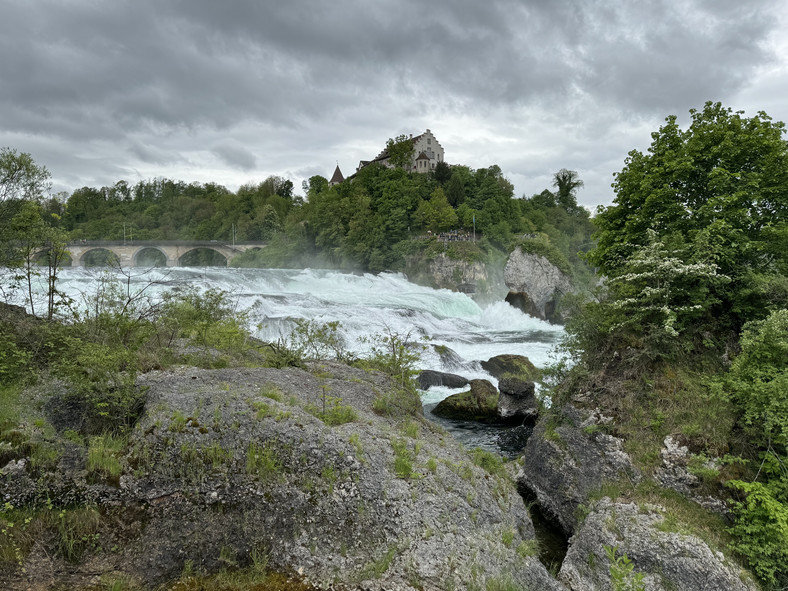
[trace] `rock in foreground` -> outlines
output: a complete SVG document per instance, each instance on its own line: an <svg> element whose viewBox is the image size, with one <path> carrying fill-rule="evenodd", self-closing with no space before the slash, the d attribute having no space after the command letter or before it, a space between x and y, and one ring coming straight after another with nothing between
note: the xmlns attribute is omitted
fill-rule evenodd
<svg viewBox="0 0 788 591"><path fill-rule="evenodd" d="M591 507L589 514L573 538L570 549L558 577L574 591L611 588L609 562L604 550L606 546L617 550L616 557L626 555L633 565L633 572L644 574L643 582L647 591L694 590L756 591L759 587L746 577L740 569L724 559L722 554L713 552L700 538L671 530L663 508L657 505L642 506L632 503L613 502L608 498L603 498Z"/></svg>
<svg viewBox="0 0 788 591"><path fill-rule="evenodd" d="M59 584L74 588L95 583L101 575L125 576L149 588L176 577L188 566L198 572L214 572L226 565L248 565L254 556L264 556L270 569L301 574L309 581L351 589L463 589L505 584L508 580L528 589L563 589L536 559L533 528L523 502L506 473L490 473L475 465L459 445L420 417L402 415L385 377L335 364L325 364L314 374L297 369L182 370L147 374L138 381L147 391L146 410L131 436L119 482L87 469L84 454L64 455L54 472L0 475L0 494L19 507L48 497L53 504L80 502L100 516L95 532L103 551L92 545L81 559L69 564L52 551L31 552L20 565L6 564L0 575L8 590ZM377 410L391 413L382 417L372 412L373 403Z"/></svg>

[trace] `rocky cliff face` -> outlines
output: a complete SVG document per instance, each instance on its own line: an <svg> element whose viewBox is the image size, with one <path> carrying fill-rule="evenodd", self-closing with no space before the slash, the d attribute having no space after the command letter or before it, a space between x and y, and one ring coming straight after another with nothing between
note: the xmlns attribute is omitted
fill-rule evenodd
<svg viewBox="0 0 788 591"><path fill-rule="evenodd" d="M511 477L479 468L453 439L422 418L398 412L385 393L392 390L387 378L337 364L322 364L311 372L295 369L242 369L208 370L189 368L143 375L138 384L148 391L144 413L131 435L119 478L108 478L88 467L85 449L56 434L51 442L65 450L56 466L42 470L24 459L5 467L0 475L0 496L16 507L43 507L43 499L56 508L83 505L98 519L92 534L96 541L79 560L67 562L42 538L28 555L0 564L0 581L4 589L46 588L56 585L73 588L97 583L101 575L123 575L148 588L178 576L189 563L197 572L214 572L224 565L248 565L254 556L265 556L270 569L300 574L309 581L349 589L381 590L498 588L510 580L527 589L564 590L536 558L533 526ZM340 424L320 418L324 406L353 420ZM391 414L376 415L373 405L380 411L391 405Z"/></svg>
<svg viewBox="0 0 788 591"><path fill-rule="evenodd" d="M500 275L496 281L492 276L491 269L482 262L465 260L449 257L443 252L434 257L427 259L420 257L410 260L405 268L405 272L411 281L432 287L464 292L469 293L476 293L489 290L491 284L495 281L500 282Z"/></svg>
<svg viewBox="0 0 788 591"><path fill-rule="evenodd" d="M567 554L562 563L558 579L573 591L608 590L612 588L611 573L614 567L604 548L615 549L617 558L625 556L631 561L633 574L642 574L645 591L696 590L718 590L755 591L758 587L747 573L721 552L724 548L715 548L692 532L692 527L676 516L673 507L678 504L702 515L705 506L689 488L686 500L676 501L678 486L670 486L674 490L661 492L662 470L657 473L655 482L639 471L623 448L621 440L604 432L611 421L597 410L586 410L566 405L541 419L528 442L522 458L522 470L518 481L523 493L536 500L545 514L552 517L569 538ZM644 496L657 499L634 502L625 495L617 496L614 491L625 488L636 495L640 484L651 492ZM668 440L662 456L664 465L676 473L676 447ZM664 504L658 499L670 500L674 505ZM612 492L599 498L606 489Z"/></svg>
<svg viewBox="0 0 788 591"><path fill-rule="evenodd" d="M561 321L560 317L556 315L556 309L559 297L571 291L572 287L568 277L543 256L524 252L518 246L510 255L504 270L504 280L509 290L506 301L535 317L552 321Z"/></svg>
<svg viewBox="0 0 788 591"><path fill-rule="evenodd" d="M756 591L759 587L719 552L712 551L706 543L696 536L674 530L667 517L667 510L658 504L640 505L633 503L615 502L608 498L603 498L591 507L588 515L571 541L570 548L558 577L573 591L611 588L610 562L603 548L615 548L617 558L625 554L633 563L635 572L643 575L643 584L646 591L678 590L695 591L707 590Z"/></svg>
<svg viewBox="0 0 788 591"><path fill-rule="evenodd" d="M474 284L479 281L488 281L489 277L487 269L483 263L479 262L472 262L454 259L450 258L444 254L440 254L435 258L430 261L429 266L430 273L434 277L437 287L450 287L454 285L466 284L470 283Z"/></svg>
<svg viewBox="0 0 788 591"><path fill-rule="evenodd" d="M521 487L532 492L540 503L543 511L553 517L567 534L572 535L578 523L578 508L586 502L592 492L596 491L606 482L615 482L622 478L637 482L642 478L627 454L622 451L622 440L596 430L606 419L600 413L583 411L570 406L552 412L548 420L539 421L527 444L523 456L523 468L518 481Z"/></svg>

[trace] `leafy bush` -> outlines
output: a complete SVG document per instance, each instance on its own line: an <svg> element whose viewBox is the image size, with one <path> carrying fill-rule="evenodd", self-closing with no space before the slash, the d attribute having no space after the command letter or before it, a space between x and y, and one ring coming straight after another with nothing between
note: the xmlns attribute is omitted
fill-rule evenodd
<svg viewBox="0 0 788 591"><path fill-rule="evenodd" d="M333 358L337 360L350 360L345 341L340 331L341 327L340 322L336 321L323 323L313 320L297 319L295 328L290 337L291 347L299 356L315 359L324 359Z"/></svg>
<svg viewBox="0 0 788 591"><path fill-rule="evenodd" d="M390 328L386 327L385 331L360 340L371 345L369 356L359 363L371 369L382 371L398 381L401 386L412 385L413 379L417 374L415 367L420 358L421 353L426 349L425 345L411 340L411 331L404 335L394 332Z"/></svg>
<svg viewBox="0 0 788 591"><path fill-rule="evenodd" d="M604 546L604 550L610 563L610 578L613 591L645 591L644 574L634 572L634 566L626 554L617 555L617 547Z"/></svg>
<svg viewBox="0 0 788 591"><path fill-rule="evenodd" d="M127 430L135 424L142 410L146 394L135 386L136 373L134 369L132 353L126 349L101 345L87 341L74 339L71 344L72 349L69 356L65 356L54 365L55 374L64 378L70 383L68 391L63 397L63 403L70 406L79 416L81 424L79 428L84 434L102 434L106 432Z"/></svg>
<svg viewBox="0 0 788 591"><path fill-rule="evenodd" d="M741 422L754 441L763 446L778 445L784 450L788 442L788 309L773 311L765 320L751 322L744 327L741 339L742 353L735 359L725 382L742 412Z"/></svg>
<svg viewBox="0 0 788 591"><path fill-rule="evenodd" d="M788 504L786 494L788 487L788 479L784 475L782 479L774 479L768 484L757 482L731 481L727 484L745 495L743 499L734 503L733 509L736 519L734 526L728 530L736 537L731 547L746 557L751 567L760 578L775 588L784 589L788 582ZM784 463L788 458L783 458Z"/></svg>
<svg viewBox="0 0 788 591"><path fill-rule="evenodd" d="M23 381L32 375L31 367L32 355L29 351L18 345L10 330L4 324L0 324L0 383L7 384L13 383L19 381Z"/></svg>
<svg viewBox="0 0 788 591"><path fill-rule="evenodd" d="M217 347L227 349L244 349L248 342L248 334L245 328L246 315L236 309L236 302L232 301L231 296L228 292L212 288L200 293L196 288L190 287L163 294L164 302L162 309L162 321L172 332L174 336L187 338L204 347Z"/></svg>
<svg viewBox="0 0 788 591"><path fill-rule="evenodd" d="M358 414L352 406L344 405L340 397L324 396L322 400L322 407L314 404L306 405L305 410L325 423L330 426L335 426L355 421L358 419Z"/></svg>

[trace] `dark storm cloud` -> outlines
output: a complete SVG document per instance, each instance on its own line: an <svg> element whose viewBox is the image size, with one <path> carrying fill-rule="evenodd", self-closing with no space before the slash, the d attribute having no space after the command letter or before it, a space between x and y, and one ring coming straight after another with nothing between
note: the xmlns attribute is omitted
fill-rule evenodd
<svg viewBox="0 0 788 591"><path fill-rule="evenodd" d="M775 58L764 42L779 24L773 13L780 5L776 0L626 2L622 0L489 1L459 0L376 2L311 0L288 2L182 0L50 1L0 0L0 145L47 146L48 166L64 182L114 173L178 175L178 170L224 171L228 183L237 171L251 172L260 165L267 174L334 167L334 157L356 160L374 155L389 136L428 127L456 142L446 150L508 164L507 174L525 176L538 165L549 169L606 163L628 142L616 126L632 127L701 105L706 100L725 100L747 86L756 71ZM476 128L503 139L505 150L491 142L461 145ZM463 120L463 128L449 129L450 122Z"/></svg>
<svg viewBox="0 0 788 591"><path fill-rule="evenodd" d="M247 171L254 169L257 163L256 157L239 142L232 140L225 140L214 146L212 151L223 161L229 166L242 170Z"/></svg>

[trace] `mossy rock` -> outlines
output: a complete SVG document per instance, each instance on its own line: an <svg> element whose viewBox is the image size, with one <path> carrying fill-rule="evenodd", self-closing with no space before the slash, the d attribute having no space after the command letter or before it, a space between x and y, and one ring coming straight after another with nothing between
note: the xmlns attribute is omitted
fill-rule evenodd
<svg viewBox="0 0 788 591"><path fill-rule="evenodd" d="M470 390L450 396L439 403L432 411L434 415L455 420L470 420L484 422L494 422L498 420L497 411L499 392L488 380L475 379L470 381Z"/></svg>
<svg viewBox="0 0 788 591"><path fill-rule="evenodd" d="M519 378L528 381L538 381L541 376L541 372L526 356L511 354L504 354L495 356L486 361L481 362L482 368L496 378L500 379L505 376Z"/></svg>

